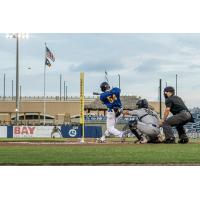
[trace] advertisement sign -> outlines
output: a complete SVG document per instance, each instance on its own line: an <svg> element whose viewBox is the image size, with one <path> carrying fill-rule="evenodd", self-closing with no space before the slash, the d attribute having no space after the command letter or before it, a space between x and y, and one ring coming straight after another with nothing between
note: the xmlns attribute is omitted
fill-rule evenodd
<svg viewBox="0 0 200 200"><path fill-rule="evenodd" d="M81 126L71 125L66 125L61 126L62 137L63 136L65 138L78 138L82 137L81 131L81 129L82 131Z"/></svg>
<svg viewBox="0 0 200 200"><path fill-rule="evenodd" d="M81 138L82 136L82 126L78 125L79 126L73 125L65 125L61 126L62 137L63 136L65 138ZM85 134L85 137L88 138L98 138L102 136L102 127L100 126L84 126L85 132L84 130Z"/></svg>
<svg viewBox="0 0 200 200"><path fill-rule="evenodd" d="M7 126L0 126L0 138L7 138Z"/></svg>
<svg viewBox="0 0 200 200"><path fill-rule="evenodd" d="M33 137L48 138L52 137L53 135L57 137L57 134L55 134L54 127L55 126L13 126L13 138L29 138ZM60 129L60 126L57 127Z"/></svg>
<svg viewBox="0 0 200 200"><path fill-rule="evenodd" d="M80 125L63 125L61 126L0 126L0 138L81 138L82 136L82 126ZM84 128L86 138L98 138L102 136L102 127L100 126L85 126Z"/></svg>

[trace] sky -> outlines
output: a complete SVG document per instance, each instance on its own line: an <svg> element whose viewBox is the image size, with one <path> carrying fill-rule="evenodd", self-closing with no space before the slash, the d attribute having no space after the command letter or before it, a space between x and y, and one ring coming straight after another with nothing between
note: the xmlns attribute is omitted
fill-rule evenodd
<svg viewBox="0 0 200 200"><path fill-rule="evenodd" d="M120 74L122 95L133 95L140 96L149 100L158 100L158 95L159 79L163 79L163 88L166 84L175 87L175 81L176 73L178 76L178 95L182 97L186 103L190 108L200 106L200 97L199 93L200 89L200 34L172 34L146 33L142 34L126 33L122 34L112 33L102 33L96 34L92 33L58 34L54 33L44 34L29 33L29 39L21 39L19 43L19 56L20 84L22 88L22 96L43 96L44 80L45 41L48 47L53 53L56 59L51 68L47 67L46 74L46 96L59 96L60 92L60 74L62 74L62 81L66 81L68 88L68 96L79 96L79 79L81 70L85 73L85 96L92 96L93 91L101 92L99 86L101 82L105 81L105 68L107 70L109 82L112 87L118 86L118 74ZM11 96L11 83L13 79L15 84L16 54L16 43L15 39L7 39L5 33L0 33L0 66L1 70L0 77L0 96L3 96L3 78L6 73L6 96ZM63 93L63 82L62 84L62 95Z"/></svg>

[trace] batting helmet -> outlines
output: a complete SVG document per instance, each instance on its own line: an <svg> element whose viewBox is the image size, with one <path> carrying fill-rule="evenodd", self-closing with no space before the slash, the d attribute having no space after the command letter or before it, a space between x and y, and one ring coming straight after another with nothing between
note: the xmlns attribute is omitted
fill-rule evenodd
<svg viewBox="0 0 200 200"><path fill-rule="evenodd" d="M148 108L149 106L148 101L145 99L141 99L139 100L138 100L136 104L139 109L142 108Z"/></svg>
<svg viewBox="0 0 200 200"><path fill-rule="evenodd" d="M110 89L110 85L106 82L102 82L100 86L102 92L106 92L105 91Z"/></svg>

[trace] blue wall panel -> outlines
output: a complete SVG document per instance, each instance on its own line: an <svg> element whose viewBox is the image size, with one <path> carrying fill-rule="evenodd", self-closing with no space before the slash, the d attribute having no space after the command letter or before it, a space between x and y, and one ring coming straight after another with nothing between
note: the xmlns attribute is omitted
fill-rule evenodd
<svg viewBox="0 0 200 200"><path fill-rule="evenodd" d="M7 126L7 138L13 138L13 126Z"/></svg>
<svg viewBox="0 0 200 200"><path fill-rule="evenodd" d="M65 125L67 126L64 125L62 126L61 127L61 132L63 137L66 138L81 138L82 136L82 126L78 125L80 126ZM102 130L101 126L85 126L85 137L88 138L98 138L102 136Z"/></svg>

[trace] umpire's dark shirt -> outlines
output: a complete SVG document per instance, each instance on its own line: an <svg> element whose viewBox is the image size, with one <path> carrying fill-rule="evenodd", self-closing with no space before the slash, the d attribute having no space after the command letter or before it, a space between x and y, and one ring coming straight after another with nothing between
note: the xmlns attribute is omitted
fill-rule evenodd
<svg viewBox="0 0 200 200"><path fill-rule="evenodd" d="M188 109L181 98L177 96L172 96L168 98L166 98L165 103L166 107L169 107L172 114L175 115L179 113L184 110L187 110L188 112Z"/></svg>

